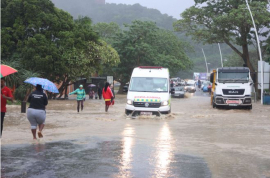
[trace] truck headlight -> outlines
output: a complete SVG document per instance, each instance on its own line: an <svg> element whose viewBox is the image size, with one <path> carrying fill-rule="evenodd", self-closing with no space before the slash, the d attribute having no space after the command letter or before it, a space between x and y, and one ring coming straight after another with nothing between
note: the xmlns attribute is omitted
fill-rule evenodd
<svg viewBox="0 0 270 178"><path fill-rule="evenodd" d="M132 100L128 99L127 102L127 104L132 105Z"/></svg>
<svg viewBox="0 0 270 178"><path fill-rule="evenodd" d="M168 101L164 101L160 104L163 106L166 106L170 103Z"/></svg>

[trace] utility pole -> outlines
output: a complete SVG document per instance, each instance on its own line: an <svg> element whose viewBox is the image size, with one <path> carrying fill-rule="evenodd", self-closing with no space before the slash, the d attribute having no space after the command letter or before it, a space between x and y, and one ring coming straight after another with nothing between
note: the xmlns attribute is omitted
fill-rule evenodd
<svg viewBox="0 0 270 178"><path fill-rule="evenodd" d="M255 23L253 17L252 13L250 9L250 7L247 0L245 0L246 2L247 7L249 11L253 24L254 28L257 41L258 48L259 54L261 65L261 104L263 104L263 95L264 85L263 81L264 83L263 76L263 68L262 57L260 45L258 34Z"/></svg>
<svg viewBox="0 0 270 178"><path fill-rule="evenodd" d="M221 61L221 65L223 68L223 63L222 54L219 42L218 44L220 53Z"/></svg>
<svg viewBox="0 0 270 178"><path fill-rule="evenodd" d="M202 50L205 60L206 67L207 71L207 76L209 72L208 71L208 66L207 61L203 48L202 49Z"/></svg>

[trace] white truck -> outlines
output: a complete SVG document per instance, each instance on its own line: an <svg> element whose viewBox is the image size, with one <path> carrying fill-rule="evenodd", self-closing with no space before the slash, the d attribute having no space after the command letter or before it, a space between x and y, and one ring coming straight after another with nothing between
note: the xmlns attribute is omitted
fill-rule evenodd
<svg viewBox="0 0 270 178"><path fill-rule="evenodd" d="M126 115L130 115L134 116L141 115L156 115L160 116L162 114L169 114L171 111L171 98L169 82L170 82L169 70L167 68L157 67L143 66L134 68L130 81L129 89L127 96L127 102L125 110Z"/></svg>
<svg viewBox="0 0 270 178"><path fill-rule="evenodd" d="M211 74L210 79L211 83L213 83L212 88L212 104L213 108L218 107L226 106L237 107L244 107L250 109L252 109L252 100L251 95L253 84L253 82L250 75L250 71L249 68L245 67L222 67L224 68L219 68Z"/></svg>

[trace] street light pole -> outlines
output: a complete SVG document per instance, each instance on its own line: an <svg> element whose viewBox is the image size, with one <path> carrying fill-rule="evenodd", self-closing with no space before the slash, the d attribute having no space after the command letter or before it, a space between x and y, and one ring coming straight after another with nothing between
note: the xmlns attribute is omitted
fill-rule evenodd
<svg viewBox="0 0 270 178"><path fill-rule="evenodd" d="M253 24L255 31L255 33L257 41L258 48L259 54L261 65L261 104L263 104L263 95L264 85L263 81L264 83L263 76L263 67L262 58L260 44L258 35L255 23L253 17L252 13L250 9L250 7L247 0L245 0L246 2L247 7L249 11Z"/></svg>
<svg viewBox="0 0 270 178"><path fill-rule="evenodd" d="M202 50L205 60L206 67L207 71L207 76L208 74L208 68L207 61L203 48L202 49Z"/></svg>
<svg viewBox="0 0 270 178"><path fill-rule="evenodd" d="M222 54L219 42L218 44L220 53L221 60L221 64L223 68L223 63Z"/></svg>

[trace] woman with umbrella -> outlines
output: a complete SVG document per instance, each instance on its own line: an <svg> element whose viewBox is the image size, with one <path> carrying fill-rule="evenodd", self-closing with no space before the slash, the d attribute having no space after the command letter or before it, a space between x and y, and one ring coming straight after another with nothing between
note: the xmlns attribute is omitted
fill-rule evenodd
<svg viewBox="0 0 270 178"><path fill-rule="evenodd" d="M38 134L38 138L43 138L42 131L45 125L46 113L45 108L48 103L48 99L46 94L44 93L43 89L54 93L59 93L58 89L57 88L54 83L45 78L31 77L24 81L26 83L32 84L32 85L36 86L36 90L30 94L28 98L28 102L30 102L30 106L27 110L27 117L31 125L31 130L33 135L33 139L36 139L36 136L37 124L39 128Z"/></svg>
<svg viewBox="0 0 270 178"><path fill-rule="evenodd" d="M36 86L36 90L29 95L28 100L28 101L30 104L29 108L27 110L27 117L31 125L31 130L33 135L33 139L36 139L36 134L37 126L39 127L38 136L39 138L43 138L42 131L45 125L46 113L45 108L48 103L48 100L46 94L44 93L41 85L37 84Z"/></svg>
<svg viewBox="0 0 270 178"><path fill-rule="evenodd" d="M83 90L83 85L80 85L79 88L74 91L70 93L69 94L69 95L73 94L77 94L77 111L79 114L80 106L81 104L81 111L83 111L83 103L85 99L86 95L84 88Z"/></svg>
<svg viewBox="0 0 270 178"><path fill-rule="evenodd" d="M112 103L114 95L113 95L108 82L106 82L105 87L104 87L102 92L104 100L105 100L105 112L108 112L109 107Z"/></svg>

